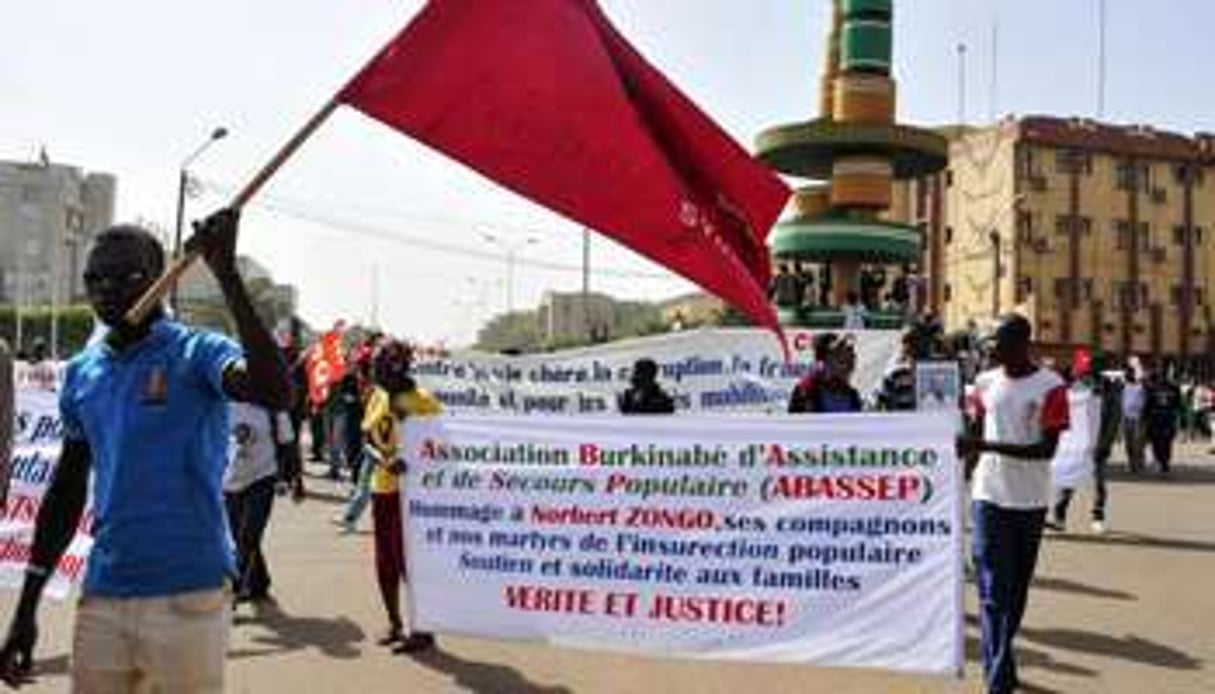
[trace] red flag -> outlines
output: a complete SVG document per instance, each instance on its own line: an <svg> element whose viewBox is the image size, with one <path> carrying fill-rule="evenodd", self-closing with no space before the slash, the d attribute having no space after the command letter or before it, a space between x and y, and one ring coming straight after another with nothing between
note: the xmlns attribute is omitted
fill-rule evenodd
<svg viewBox="0 0 1215 694"><path fill-rule="evenodd" d="M760 324L776 328L776 315L765 295L771 268L764 240L790 193L782 181L743 150L623 39L592 0L530 0L523 2L472 0L432 0L338 96L342 102L451 156L501 184L568 217L609 236L717 294Z"/></svg>
<svg viewBox="0 0 1215 694"><path fill-rule="evenodd" d="M340 324L333 329L321 335L317 342L310 349L306 358L306 368L310 402L317 408L321 407L328 398L331 386L344 376L345 362L342 351L342 338L343 328Z"/></svg>

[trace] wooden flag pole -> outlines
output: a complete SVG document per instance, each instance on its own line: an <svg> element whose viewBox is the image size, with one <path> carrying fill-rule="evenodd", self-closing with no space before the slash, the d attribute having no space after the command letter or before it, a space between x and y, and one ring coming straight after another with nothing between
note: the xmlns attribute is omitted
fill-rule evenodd
<svg viewBox="0 0 1215 694"><path fill-rule="evenodd" d="M319 110L300 129L254 176L237 194L230 203L230 207L238 210L244 207L248 202L337 108L341 102L336 95ZM155 306L159 304L199 255L198 251L188 250L173 261L160 276L128 311L124 318L129 325L135 325L143 321Z"/></svg>

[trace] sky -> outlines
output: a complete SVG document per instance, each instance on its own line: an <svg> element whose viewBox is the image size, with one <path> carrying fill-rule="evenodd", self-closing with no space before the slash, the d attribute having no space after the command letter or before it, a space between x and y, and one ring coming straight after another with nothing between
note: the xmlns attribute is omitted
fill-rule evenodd
<svg viewBox="0 0 1215 694"><path fill-rule="evenodd" d="M43 0L3 3L0 18L0 160L32 160L43 146L53 161L118 176L117 218L173 226L178 168L217 125L230 130L190 167L203 185L186 212L193 219L221 206L359 66L418 12L421 0L212 0L188 3L159 0ZM575 291L581 288L582 228L503 189L435 152L346 108L332 116L245 211L240 249L269 267L277 280L298 286L302 317L321 327L339 319L376 322L398 335L452 345L472 342L477 326L508 307L535 307L546 290ZM1010 114L1097 115L1098 0L902 0L896 2L895 57L899 120L910 124L981 123ZM829 5L828 0L600 0L611 20L642 53L747 148L765 127L814 117ZM1105 120L1144 123L1185 132L1215 131L1215 46L1206 33L1215 23L1215 3L1204 0L1107 0ZM696 289L691 284L597 235L591 245L591 288L622 298L661 299ZM959 98L959 45L965 46L965 107Z"/></svg>

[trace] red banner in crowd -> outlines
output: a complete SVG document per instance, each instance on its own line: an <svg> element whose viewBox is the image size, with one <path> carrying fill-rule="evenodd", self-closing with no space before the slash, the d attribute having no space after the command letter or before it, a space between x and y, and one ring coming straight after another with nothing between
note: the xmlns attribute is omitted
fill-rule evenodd
<svg viewBox="0 0 1215 694"><path fill-rule="evenodd" d="M310 349L306 358L309 398L314 407L319 407L327 400L331 386L343 377L345 369L345 361L342 349L342 339L343 331L341 327L335 327L334 329L324 333Z"/></svg>
<svg viewBox="0 0 1215 694"><path fill-rule="evenodd" d="M592 0L530 0L526 2L487 2L483 0L433 0L338 96L342 102L449 155L508 188L611 237L720 296L761 325L776 328L776 316L765 295L771 268L764 240L790 193L781 180L747 153L626 42Z"/></svg>

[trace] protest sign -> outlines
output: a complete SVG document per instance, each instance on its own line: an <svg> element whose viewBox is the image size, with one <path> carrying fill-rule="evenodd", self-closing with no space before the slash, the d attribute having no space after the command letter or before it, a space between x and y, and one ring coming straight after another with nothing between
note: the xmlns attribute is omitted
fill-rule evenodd
<svg viewBox="0 0 1215 694"><path fill-rule="evenodd" d="M537 414L590 414L616 411L616 396L627 387L634 360L647 356L659 363L659 382L673 395L679 412L734 413L785 413L789 395L800 378L809 372L812 362L812 331L788 330L793 361L786 363L770 331L755 329L703 329L619 341L593 347L522 356L507 356L460 350L446 355L422 355L413 368L419 384L433 392L450 412ZM851 382L866 398L880 387L882 376L898 356L899 336L895 331L856 331L857 367Z"/></svg>
<svg viewBox="0 0 1215 694"><path fill-rule="evenodd" d="M414 628L500 638L541 640L556 644L685 656L955 673L962 664L960 477L953 450L954 418L943 412L877 415L624 417L447 417L406 419L404 436L408 475L403 500Z"/></svg>
<svg viewBox="0 0 1215 694"><path fill-rule="evenodd" d="M21 586L32 543L36 516L59 459L62 437L56 392L49 387L23 387L16 391L16 424L8 495L0 523L0 587L17 588ZM91 532L92 518L91 508L86 508L76 534L48 582L44 593L60 600L83 578L84 568L92 542ZM54 383L39 381L43 386Z"/></svg>

